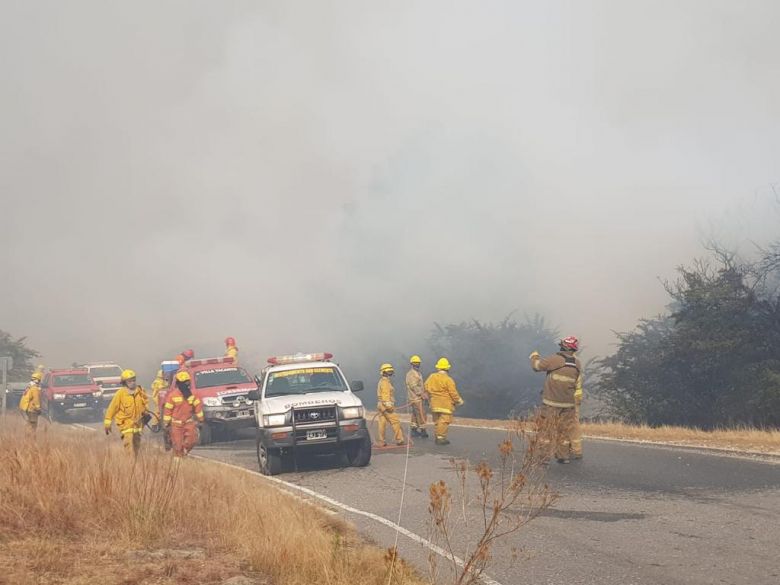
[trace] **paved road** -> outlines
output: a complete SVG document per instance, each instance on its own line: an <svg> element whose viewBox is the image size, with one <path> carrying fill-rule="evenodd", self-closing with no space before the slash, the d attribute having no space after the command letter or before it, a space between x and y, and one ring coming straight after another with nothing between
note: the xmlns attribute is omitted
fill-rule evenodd
<svg viewBox="0 0 780 585"><path fill-rule="evenodd" d="M553 508L532 522L521 536L497 548L488 575L503 585L528 584L672 585L681 584L780 584L780 464L690 450L594 440L586 444L586 460L566 466L552 465L548 475L549 484L562 496ZM397 519L406 452L376 452L369 468L341 468L330 457L306 460L298 471L280 476L286 481L315 490L338 501L393 521ZM418 441L410 452L406 496L401 525L425 538L428 534L428 485L439 479L454 482L450 458L466 458L474 462L484 458L494 461L503 432L480 429L452 428L450 447L437 447L430 441ZM257 470L253 440L242 440L198 449L199 454ZM395 531L363 516L342 512L360 531L381 546L393 545ZM398 544L403 556L426 570L429 552L402 535ZM459 524L457 547L464 547L478 530L473 502L466 516L473 519L466 525ZM511 554L514 546L520 547L520 554Z"/></svg>

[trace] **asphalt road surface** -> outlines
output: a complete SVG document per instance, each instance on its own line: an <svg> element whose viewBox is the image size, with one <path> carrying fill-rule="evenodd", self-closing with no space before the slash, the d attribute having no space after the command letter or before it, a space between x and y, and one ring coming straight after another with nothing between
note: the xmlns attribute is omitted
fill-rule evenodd
<svg viewBox="0 0 780 585"><path fill-rule="evenodd" d="M546 481L560 496L559 500L518 534L496 546L487 575L501 585L537 584L658 585L741 584L780 585L780 463L697 450L592 440L585 443L585 460L567 465L551 464ZM287 483L306 488L352 508L353 512L336 507L338 513L355 525L365 537L383 547L393 546L397 532L376 519L397 521L406 460L405 449L375 452L370 467L343 469L334 457L316 457L303 460L296 471L278 476ZM423 538L429 537L428 490L431 483L442 479L455 486L452 458L496 461L498 444L505 435L502 431L468 428L450 428L451 445L437 448L431 439L416 441L410 451L404 503L400 525ZM244 439L197 448L194 453L256 471L257 465L254 439ZM456 554L460 554L479 532L478 505L472 500L454 515ZM397 538L401 556L427 573L432 552L403 533Z"/></svg>
<svg viewBox="0 0 780 585"><path fill-rule="evenodd" d="M566 465L550 465L547 482L561 496L554 506L525 527L523 532L495 548L488 576L502 585L529 584L671 585L682 584L780 584L780 464L701 451L592 440L585 444L585 460ZM398 516L405 461L405 450L376 451L368 468L341 468L335 458L321 457L304 460L298 471L280 476L284 481L316 491L341 503L395 522ZM481 429L451 428L449 447L436 447L431 440L417 440L411 448L401 526L425 538L429 534L428 487L440 479L456 484L451 458L495 460L503 432ZM241 440L197 449L197 453L257 471L254 440ZM395 531L371 518L342 510L338 511L372 541L385 548L395 542ZM430 552L407 536L399 536L400 555L427 571ZM458 523L456 555L479 533L479 523L468 513L469 524ZM474 512L477 503L471 501L468 506Z"/></svg>

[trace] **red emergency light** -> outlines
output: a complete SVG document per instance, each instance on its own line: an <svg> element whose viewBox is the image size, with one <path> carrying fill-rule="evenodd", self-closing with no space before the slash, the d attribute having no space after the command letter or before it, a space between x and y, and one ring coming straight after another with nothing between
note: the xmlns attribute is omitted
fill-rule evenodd
<svg viewBox="0 0 780 585"><path fill-rule="evenodd" d="M190 360L186 365L190 367L194 367L203 365L222 364L231 364L234 362L234 358L230 356L215 358L211 358L195 360Z"/></svg>
<svg viewBox="0 0 780 585"><path fill-rule="evenodd" d="M281 365L306 362L319 361L329 361L334 355L330 353L311 353L307 354L297 353L297 354L268 357L267 362L272 365Z"/></svg>

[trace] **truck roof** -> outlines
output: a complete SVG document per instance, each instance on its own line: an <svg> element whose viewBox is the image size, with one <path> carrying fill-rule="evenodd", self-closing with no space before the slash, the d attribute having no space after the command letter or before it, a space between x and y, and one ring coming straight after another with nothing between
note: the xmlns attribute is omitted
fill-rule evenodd
<svg viewBox="0 0 780 585"><path fill-rule="evenodd" d="M88 374L88 370L85 368L69 368L67 369L51 369L48 373L52 375L61 375L82 374Z"/></svg>
<svg viewBox="0 0 780 585"><path fill-rule="evenodd" d="M115 362L109 361L104 362L92 362L81 364L81 368L102 367L121 367Z"/></svg>

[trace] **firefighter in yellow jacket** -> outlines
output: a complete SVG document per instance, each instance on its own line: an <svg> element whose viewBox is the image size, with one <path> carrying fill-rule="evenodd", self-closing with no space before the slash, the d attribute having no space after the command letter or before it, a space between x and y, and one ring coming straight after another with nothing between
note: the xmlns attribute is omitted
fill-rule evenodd
<svg viewBox="0 0 780 585"><path fill-rule="evenodd" d="M425 383L425 389L430 397L430 408L434 419L436 436L435 443L439 445L447 445L451 442L447 438L448 428L452 421L455 408L465 403L459 394L455 383L448 373L451 365L447 358L441 357L435 365L437 371L429 376Z"/></svg>
<svg viewBox="0 0 780 585"><path fill-rule="evenodd" d="M104 426L106 435L110 434L114 420L120 432L124 447L130 453L137 455L140 448L142 428L152 418L148 411L148 398L143 388L137 385L135 372L128 369L121 372L121 381L122 387L117 391L108 407L104 419Z"/></svg>
<svg viewBox="0 0 780 585"><path fill-rule="evenodd" d="M421 362L421 358L414 354L410 359L410 368L406 375L406 380L407 396L411 412L411 431L412 435L417 437L428 438L428 433L426 429L426 422L425 401L427 397L424 386L423 376L420 372Z"/></svg>
<svg viewBox="0 0 780 585"><path fill-rule="evenodd" d="M394 388L390 380L395 371L391 364L385 363L380 368L381 375L377 389L377 409L379 413L377 446L382 447L386 446L385 437L386 425L389 423L392 427L397 445L404 445L405 441L399 418L395 410L395 405Z"/></svg>
<svg viewBox="0 0 780 585"><path fill-rule="evenodd" d="M169 385L166 381L162 370L158 370L155 378L151 385L152 395L152 400L158 419L160 419L162 410L161 405L162 397L168 389Z"/></svg>
<svg viewBox="0 0 780 585"><path fill-rule="evenodd" d="M578 388L581 396L582 381L581 376L582 369L580 360L574 355L578 348L578 339L570 335L559 342L560 352L543 358L535 351L529 356L533 370L546 373L542 396L542 416L551 423L550 431L556 436L555 457L559 463L569 463L572 456L581 456L581 437L579 441L579 450L574 442L578 431L577 414L576 410L577 402L576 396Z"/></svg>
<svg viewBox="0 0 780 585"><path fill-rule="evenodd" d="M40 383L42 379L42 372L37 370L31 375L31 380L24 392L19 403L19 408L24 414L27 426L29 432L35 432L37 429L38 419L41 412L40 387Z"/></svg>

